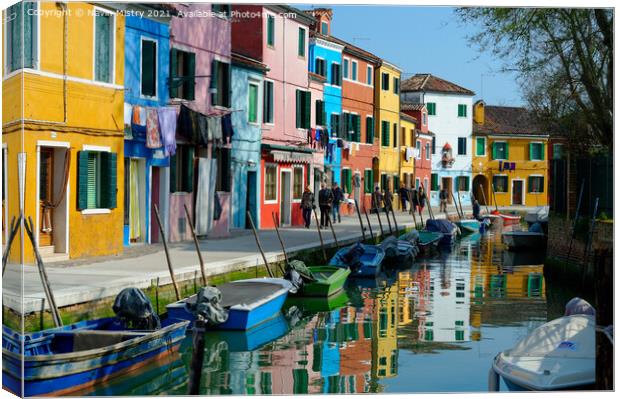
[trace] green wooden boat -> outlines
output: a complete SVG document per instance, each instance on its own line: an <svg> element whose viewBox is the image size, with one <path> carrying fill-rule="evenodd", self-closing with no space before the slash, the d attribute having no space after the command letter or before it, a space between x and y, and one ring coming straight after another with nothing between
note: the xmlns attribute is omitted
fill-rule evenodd
<svg viewBox="0 0 620 399"><path fill-rule="evenodd" d="M433 232L425 230L421 230L423 231L419 231L419 235L418 244L419 248L424 252L430 251L432 248L436 248L443 236L443 234L438 232Z"/></svg>
<svg viewBox="0 0 620 399"><path fill-rule="evenodd" d="M332 266L308 266L309 271L310 270L315 281L304 284L301 290L296 294L297 296L328 297L333 295L341 291L350 273L349 268L344 268Z"/></svg>
<svg viewBox="0 0 620 399"><path fill-rule="evenodd" d="M294 305L304 310L312 313L332 311L333 310L338 309L347 305L349 301L349 297L345 289L329 297L301 297L289 296L287 299L286 305Z"/></svg>

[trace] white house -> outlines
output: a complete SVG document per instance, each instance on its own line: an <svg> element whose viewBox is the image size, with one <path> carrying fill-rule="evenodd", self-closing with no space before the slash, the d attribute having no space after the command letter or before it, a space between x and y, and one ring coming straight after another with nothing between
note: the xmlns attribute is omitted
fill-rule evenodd
<svg viewBox="0 0 620 399"><path fill-rule="evenodd" d="M472 147L472 111L474 92L450 82L429 74L417 74L401 83L401 103L425 103L428 111L428 129L435 133L432 149L432 168L430 193L431 203L434 207L439 205L439 190L443 187L456 196L457 191L463 205L471 205Z"/></svg>

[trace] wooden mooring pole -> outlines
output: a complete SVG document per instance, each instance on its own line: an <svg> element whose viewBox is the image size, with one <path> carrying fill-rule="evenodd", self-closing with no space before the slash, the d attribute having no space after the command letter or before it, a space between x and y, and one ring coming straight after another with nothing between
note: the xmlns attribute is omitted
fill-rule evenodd
<svg viewBox="0 0 620 399"><path fill-rule="evenodd" d="M202 315L198 315L196 320L194 321L193 330L193 335L192 340L193 344L188 387L188 395L200 395L200 386L201 376L203 372L205 341L206 322Z"/></svg>
<svg viewBox="0 0 620 399"><path fill-rule="evenodd" d="M192 235L196 250L199 260L203 286L206 286L207 282L204 261L200 249L199 244L194 226L192 221L186 204L184 204L184 208L186 216Z"/></svg>
<svg viewBox="0 0 620 399"><path fill-rule="evenodd" d="M287 255L284 243L279 231L279 215L278 215L274 212L272 212L272 217L277 235L277 237L280 243L284 257L286 265L288 266L289 262L288 255ZM281 272L283 276L286 273L278 263Z"/></svg>
<svg viewBox="0 0 620 399"><path fill-rule="evenodd" d="M363 240L366 241L365 229L362 221L358 203L357 199L354 200L355 204L356 210L358 217L361 230L362 234Z"/></svg>
<svg viewBox="0 0 620 399"><path fill-rule="evenodd" d="M316 209L313 209L313 212L320 240L321 247L324 259L324 260L327 264L328 260L321 231L319 221L317 216ZM330 217L328 214L327 216L328 220Z"/></svg>
<svg viewBox="0 0 620 399"><path fill-rule="evenodd" d="M153 204L154 208L157 222L158 224L161 237L165 252L168 267L171 278L173 285L177 301L179 301L181 298L179 290L174 273L166 238L158 208L157 204Z"/></svg>
<svg viewBox="0 0 620 399"><path fill-rule="evenodd" d="M273 278L274 276L269 267L267 259L260 242L256 228L254 224L252 216L250 212L251 211L247 211L247 216L253 231L256 243L258 247L260 253L261 253L265 266L270 277Z"/></svg>
<svg viewBox="0 0 620 399"><path fill-rule="evenodd" d="M371 236L371 240L374 240L374 236L370 220L367 212L365 208L364 210L365 218L366 218L369 230L370 236Z"/></svg>
<svg viewBox="0 0 620 399"><path fill-rule="evenodd" d="M9 236L7 241L5 244L5 249L2 258L2 276L4 276L12 243L20 225L20 221L21 217L16 221L15 217L12 218Z"/></svg>

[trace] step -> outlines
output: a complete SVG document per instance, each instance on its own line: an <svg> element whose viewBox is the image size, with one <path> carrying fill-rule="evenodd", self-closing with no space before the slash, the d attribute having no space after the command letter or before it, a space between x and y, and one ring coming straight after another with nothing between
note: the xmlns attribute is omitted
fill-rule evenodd
<svg viewBox="0 0 620 399"><path fill-rule="evenodd" d="M51 245L47 246L39 246L39 253L42 255L40 256L53 255L55 252L55 246Z"/></svg>
<svg viewBox="0 0 620 399"><path fill-rule="evenodd" d="M41 254L42 259L45 264L49 263L65 261L69 260L69 254L59 253L52 253L50 254L44 254L46 255Z"/></svg>

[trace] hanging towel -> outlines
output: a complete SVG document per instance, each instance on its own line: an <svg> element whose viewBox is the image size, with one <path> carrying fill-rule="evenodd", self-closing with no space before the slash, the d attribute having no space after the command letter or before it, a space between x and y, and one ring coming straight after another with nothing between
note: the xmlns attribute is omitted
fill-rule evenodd
<svg viewBox="0 0 620 399"><path fill-rule="evenodd" d="M146 134L146 109L140 106L134 105L132 113L132 122L131 126L132 134L137 137L144 138Z"/></svg>
<svg viewBox="0 0 620 399"><path fill-rule="evenodd" d="M215 159L209 159L201 157L198 163L198 181L196 191L196 231L197 235L206 235L211 230L213 222L214 199L217 168L217 164Z"/></svg>
<svg viewBox="0 0 620 399"><path fill-rule="evenodd" d="M165 149L165 156L174 155L176 152L176 137L177 118L176 109L173 107L164 107L158 109L158 117L162 142Z"/></svg>
<svg viewBox="0 0 620 399"><path fill-rule="evenodd" d="M140 211L140 192L138 171L139 163L138 159L130 159L129 184L130 182L129 205L129 238L135 240L141 237Z"/></svg>
<svg viewBox="0 0 620 399"><path fill-rule="evenodd" d="M231 114L226 114L221 118L222 120L222 133L224 138L224 142L227 143L231 142L234 134L234 129L233 131L232 123Z"/></svg>
<svg viewBox="0 0 620 399"><path fill-rule="evenodd" d="M208 121L206 116L199 113L198 118L198 143L202 145L207 145L210 139L210 134L208 127Z"/></svg>
<svg viewBox="0 0 620 399"><path fill-rule="evenodd" d="M207 117L207 119L208 129L211 135L213 141L214 140L215 141L222 140L222 124L220 119L222 118L218 117Z"/></svg>
<svg viewBox="0 0 620 399"><path fill-rule="evenodd" d="M137 125L141 124L140 123L140 106L135 105L132 109L132 114L131 123Z"/></svg>
<svg viewBox="0 0 620 399"><path fill-rule="evenodd" d="M157 108L147 108L146 134L146 147L152 149L162 148L162 143L160 137L160 131L159 126Z"/></svg>

